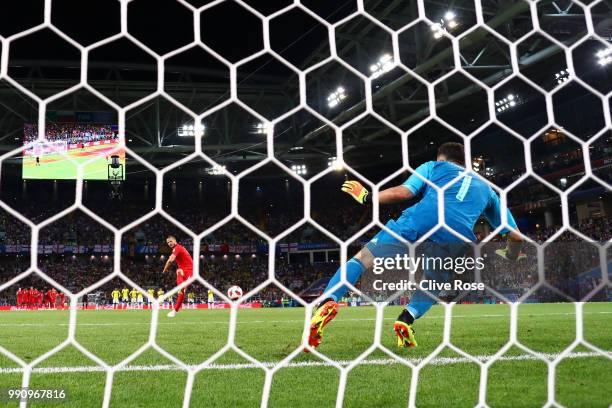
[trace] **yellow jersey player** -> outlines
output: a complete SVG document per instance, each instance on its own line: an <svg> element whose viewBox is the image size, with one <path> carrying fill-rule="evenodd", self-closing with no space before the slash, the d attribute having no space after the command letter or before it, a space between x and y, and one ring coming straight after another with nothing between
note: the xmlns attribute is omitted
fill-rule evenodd
<svg viewBox="0 0 612 408"><path fill-rule="evenodd" d="M131 304L133 308L135 308L137 303L137 299L138 291L134 288L128 293L130 294Z"/></svg>
<svg viewBox="0 0 612 408"><path fill-rule="evenodd" d="M213 308L214 304L214 292L210 289L209 288L207 293L208 297L207 300L208 308Z"/></svg>
<svg viewBox="0 0 612 408"><path fill-rule="evenodd" d="M128 288L124 288L121 290L122 298L122 302L125 306L126 305L129 303L129 290Z"/></svg>
<svg viewBox="0 0 612 408"><path fill-rule="evenodd" d="M193 309L194 307L195 309L195 297L193 292L189 292L187 295L187 299L188 307Z"/></svg>
<svg viewBox="0 0 612 408"><path fill-rule="evenodd" d="M139 309L142 309L143 307L144 300L143 295L143 293L139 291L137 294L137 304Z"/></svg>
<svg viewBox="0 0 612 408"><path fill-rule="evenodd" d="M120 295L120 291L118 289L114 289L111 293L113 309L117 309L118 306L120 302L119 299Z"/></svg>
<svg viewBox="0 0 612 408"><path fill-rule="evenodd" d="M147 291L149 298L148 296L147 302L150 309L152 306L153 300L155 297L155 291L153 288L149 288Z"/></svg>
<svg viewBox="0 0 612 408"><path fill-rule="evenodd" d="M164 295L165 292L164 292L163 288L159 288L157 292L157 298L160 302L161 300L161 299ZM166 302L164 300L163 305L164 306L166 306Z"/></svg>

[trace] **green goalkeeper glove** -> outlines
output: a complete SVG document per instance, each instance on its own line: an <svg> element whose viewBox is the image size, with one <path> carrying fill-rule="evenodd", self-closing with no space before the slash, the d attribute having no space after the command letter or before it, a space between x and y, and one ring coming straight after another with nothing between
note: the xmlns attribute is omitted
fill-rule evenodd
<svg viewBox="0 0 612 408"><path fill-rule="evenodd" d="M347 180L343 184L341 190L345 192L355 199L355 200L361 204L363 204L366 202L369 192L360 182Z"/></svg>
<svg viewBox="0 0 612 408"><path fill-rule="evenodd" d="M512 261L516 261L523 260L527 258L526 254L520 251L520 247L517 248L509 243L508 247L501 249L496 250L495 253L499 256L507 260ZM512 243L515 244L517 243Z"/></svg>

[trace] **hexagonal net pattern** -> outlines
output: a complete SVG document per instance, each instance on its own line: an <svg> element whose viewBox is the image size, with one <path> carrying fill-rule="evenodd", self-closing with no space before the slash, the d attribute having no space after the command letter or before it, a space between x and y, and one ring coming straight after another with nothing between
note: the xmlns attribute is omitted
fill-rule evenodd
<svg viewBox="0 0 612 408"><path fill-rule="evenodd" d="M37 224L0 201L0 207L32 228L30 269L0 286L4 290L29 274L36 273L51 284L63 290L70 297L70 314L68 338L58 346L28 363L1 346L0 352L21 366L23 374L22 385L27 388L34 366L71 344L98 364L107 375L103 406L110 406L114 373L123 369L147 349L153 348L189 373L182 406L189 406L194 377L201 370L211 366L225 352L233 350L266 373L261 407L267 406L274 375L307 347L309 320L304 320L304 343L276 365L260 362L236 346L235 339L238 304L272 283L305 307L309 316L317 302L307 303L276 279L274 259L278 241L309 221L339 245L342 264L346 262L349 242L371 227L385 228L379 221L378 193L381 186L406 170L413 171L408 162L407 135L431 118L464 140L466 149L466 169L455 181L473 170L470 143L473 136L484 127L495 124L522 142L525 153L525 174L500 191L502 206L507 208L507 192L530 176L554 191L561 199L563 227L549 241L568 231L586 241L594 241L570 225L568 197L579 183L563 191L534 172L530 144L538 135L524 136L497 118L496 92L513 79L518 79L539 91L544 97L548 121L544 128L561 127L553 109L553 98L565 85L549 92L521 72L517 53L518 41L510 42L500 34L486 26L480 0L475 0L475 25L455 36L443 30L436 33L450 42L454 56L454 69L429 82L414 69L403 64L400 58L400 38L405 31L419 24L440 27L425 14L425 0L417 0L418 20L400 28L390 28L367 11L362 0L357 0L357 11L331 24L297 0L293 4L265 16L243 0L216 0L198 8L185 0L175 0L192 13L194 25L193 42L161 55L128 31L129 0L121 0L121 33L87 45L82 45L56 27L51 20L52 1L46 0L44 23L0 40L3 50L0 68L0 77L38 103L38 141L45 141L45 115L49 104L76 90L85 89L118 111L120 147L156 175L157 185L155 210L119 230L82 204L84 164L77 164L76 200L72 206ZM121 237L131 228L156 214L161 215L192 238L194 243L194 277L164 295L169 297L196 280L232 305L228 344L200 365L187 365L156 344L156 328L160 311L160 299L153 299L150 337L146 344L120 363L110 366L75 340L77 301L82 296L118 276L142 292L147 293L121 271ZM274 156L274 126L302 108L335 131L337 162L348 168L343 156L343 131L369 115L402 136L403 168L378 183L371 183L374 220L348 240L341 241L311 218L311 185L334 169L330 168L307 180L301 178ZM168 214L162 206L164 175L195 158L200 158L215 167L215 162L204 154L202 148L203 128L201 124L203 118L231 103L237 104L261 122L266 135L267 158L250 169L236 175L219 168L232 182L231 214L198 235ZM388 33L392 41L393 55L384 62L384 71L399 67L427 86L429 115L407 132L374 110L372 83L380 73L368 76L343 60L337 48L334 32L346 22L358 16ZM39 269L38 257L39 233L41 229L68 214L78 208L114 233L114 270L100 282L75 293L70 292ZM268 279L236 301L232 301L199 274L199 247L203 237L232 218L237 219L256 234L268 240L270 255ZM126 112L144 101L163 96L194 119L195 152L160 171L127 147L125 138ZM44 100L9 76L8 56L12 42L41 30L50 30L78 50L81 56L81 75L79 83ZM252 172L273 162L303 185L305 214L302 220L275 238L260 231L238 213L238 181ZM119 39L127 39L157 61L157 88L152 95L121 107L88 83L89 53ZM558 406L555 396L555 367L578 346L583 346L608 359L612 359L609 353L586 341L583 335L583 303L575 302L576 331L574 341L561 353L552 357L535 351L520 343L517 336L518 301L506 301L510 306L510 339L496 354L484 359L466 353L451 343L450 332L453 303L442 302L445 311L443 342L428 356L417 361L404 359L390 352L389 356L412 369L408 406L415 406L420 371L434 360L443 348L449 348L480 367L479 406L487 406L487 375L489 367L513 347L518 347L532 358L544 361L548 368L548 406ZM195 45L201 47L230 69L230 98L201 114L194 113L166 92L164 86L164 62ZM240 67L268 53L299 78L299 105L271 120L241 101L238 92L238 71ZM260 19L263 26L263 49L238 61L229 61L201 40L201 13L226 1L234 2ZM306 78L310 73L332 61L366 84L363 111L339 125L308 105ZM270 21L296 9L316 20L328 30L330 44L328 57L305 69L298 68L273 49L270 38ZM583 9L587 34L569 47L541 28L537 13L538 2L528 1L528 11L533 29L520 38L536 33L563 50L567 61L568 82L576 83L600 99L604 109L605 129L586 141L566 131L569 137L583 148L585 168L583 180L592 179L609 189L610 185L593 173L588 151L595 139L612 128L610 113L610 93L604 94L575 74L573 51L588 39L594 39L609 47L595 30L590 11L601 2L585 4L575 0L575 6ZM475 131L466 133L445 121L438 113L435 97L436 86L458 73L483 89L490 118ZM483 28L509 49L512 62L512 74L491 86L462 68L459 53L460 42ZM337 362L311 348L312 353L341 372L336 405L342 407L348 373L377 349L385 349L380 341L385 303L373 303L377 311L374 340L370 348L352 362ZM544 285L543 263L538 262L540 281L529 293ZM608 242L596 245L602 260L610 246ZM603 280L593 293L610 284L605 264ZM440 208L438 227L450 228L444 223L444 209ZM0 157L0 162L20 152L19 148ZM441 196L448 186L440 188L425 180ZM504 211L502 216L503 224L496 232L508 224ZM348 284L344 265L342 284ZM489 235L476 249L490 240ZM427 240L432 231L419 241Z"/></svg>

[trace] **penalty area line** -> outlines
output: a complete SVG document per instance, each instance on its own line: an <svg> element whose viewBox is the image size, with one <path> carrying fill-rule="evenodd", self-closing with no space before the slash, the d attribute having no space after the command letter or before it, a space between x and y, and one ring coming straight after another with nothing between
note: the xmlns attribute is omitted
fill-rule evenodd
<svg viewBox="0 0 612 408"><path fill-rule="evenodd" d="M98 366L77 366L73 367L47 367L33 368L32 373L37 374L45 374L91 372L104 372L105 368ZM179 371L185 369L179 365L171 364L164 365L136 365L121 367L117 372L132 371ZM252 363L218 364L213 363L203 369L226 370L253 369L261 368L257 365ZM446 365L464 363L474 363L471 359L464 357L435 357L427 365ZM332 366L326 361L303 361L301 362L293 362L283 365L283 368L294 368L309 367ZM357 365L371 365L376 366L401 364L398 360L391 358L377 359L363 360ZM495 361L542 361L532 355L524 354L515 356L501 356ZM567 355L564 359L572 359L598 357L606 357L598 352L575 352ZM0 374L22 373L22 368L1 368ZM555 360L561 353L540 353L541 356L549 360ZM494 355L479 355L473 357L479 361L484 362L490 359ZM405 360L415 365L419 364L425 358L409 358ZM344 366L351 364L354 360L336 360L337 364ZM267 368L275 367L279 362L262 362L263 366ZM607 357L612 359L612 354Z"/></svg>

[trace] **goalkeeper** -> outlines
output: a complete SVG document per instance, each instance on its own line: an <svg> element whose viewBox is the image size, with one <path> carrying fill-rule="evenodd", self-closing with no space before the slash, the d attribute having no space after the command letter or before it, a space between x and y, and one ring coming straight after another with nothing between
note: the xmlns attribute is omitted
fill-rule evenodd
<svg viewBox="0 0 612 408"><path fill-rule="evenodd" d="M387 222L386 227L409 242L416 242L438 224L438 198L436 189L428 185L423 178L438 187L443 187L464 172L464 149L461 143L444 143L438 149L436 161L426 162L415 170L423 179L413 174L401 185L384 190L379 193L379 204L389 204L403 202L422 194L422 200L405 210L398 219ZM491 187L478 177L468 173L443 191L444 207L444 221L447 226L471 241L477 240L472 229L482 214L495 229L501 224L501 211L499 197ZM390 257L405 250L405 245L386 230L382 230L346 264L346 279L354 286L364 271L372 268L375 257ZM317 307L311 321L309 340L310 346L317 347L321 342L324 327L337 315L338 301L349 289L345 286L332 290L341 280L341 269L339 268L324 291L325 300ZM399 347L413 347L417 345L414 334L413 323L428 311L435 302L428 293L418 290L393 325ZM465 242L444 228L440 228L427 238L428 246L434 250L427 255L444 258L461 256L465 251ZM508 235L507 248L495 252L510 261L526 256L520 252L522 238L519 234L514 218L508 209L506 222L513 230L503 229L501 235ZM357 181L346 181L341 189L362 204L367 204L369 192ZM434 279L439 282L451 280L451 271L427 269L423 275L428 279ZM438 296L440 290L428 290L431 295Z"/></svg>

